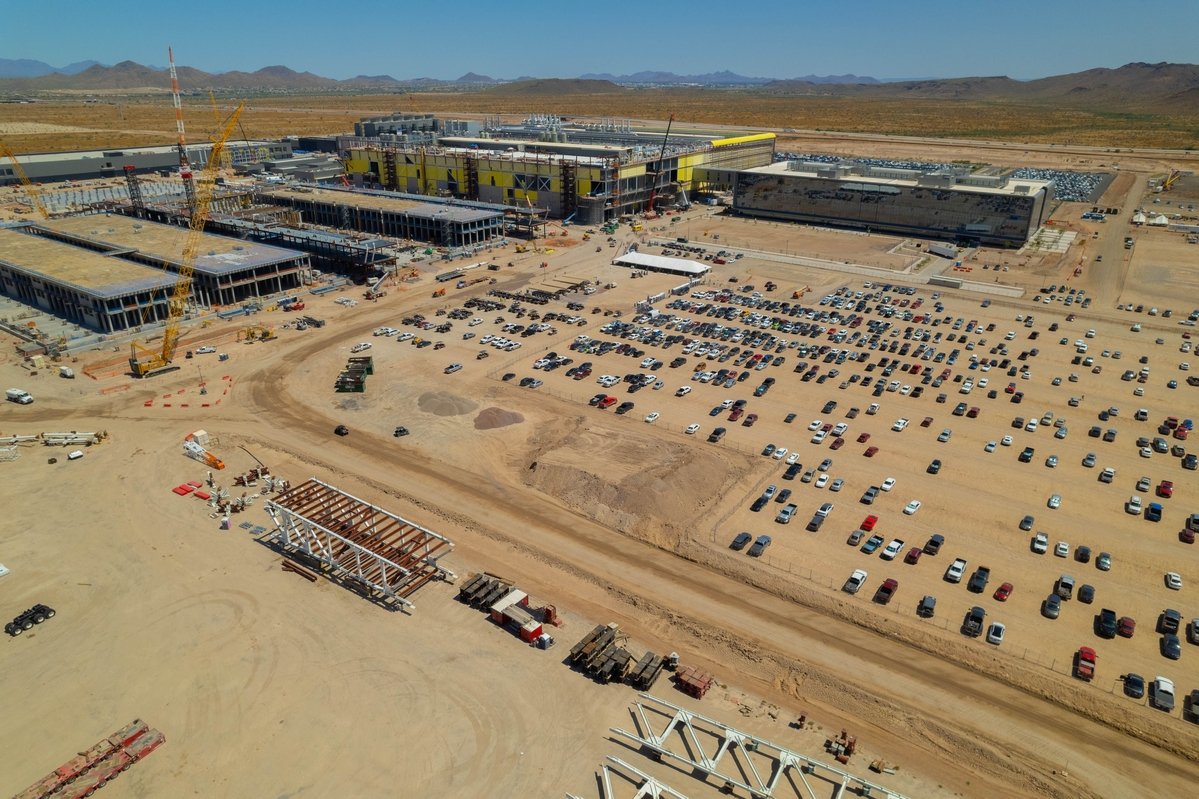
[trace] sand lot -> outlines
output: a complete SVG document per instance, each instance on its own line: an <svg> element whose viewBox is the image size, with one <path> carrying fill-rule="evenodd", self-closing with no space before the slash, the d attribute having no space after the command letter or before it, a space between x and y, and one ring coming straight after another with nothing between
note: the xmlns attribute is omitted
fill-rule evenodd
<svg viewBox="0 0 1199 799"><path fill-rule="evenodd" d="M636 407L624 416L588 407L599 375L639 372L640 357L571 353L576 335L620 342L601 325L631 319L633 304L682 282L665 274L633 279L599 239L540 255L496 254L498 288L511 291L582 277L615 287L566 297L538 310L566 313L565 301L583 302L583 323L526 338L510 353L480 343L516 317L506 309L457 322L438 351L370 333L416 312L429 316L487 292L486 284L432 299L429 279L350 308L314 298L308 311L329 321L321 330L283 329L290 317L275 310L258 317L280 327L277 342L227 345L228 363L204 355L153 381L33 378L10 357L0 372L38 397L34 405L0 407L0 433L106 428L111 439L68 464L60 452L27 446L4 470L7 521L0 536L5 613L44 601L60 610L52 621L0 647L0 665L12 686L0 735L0 792L15 792L135 716L164 731L168 744L105 789L114 796L211 795L598 796L594 772L605 755L619 755L691 797L718 797L718 789L611 740L610 726L630 727L631 688L599 685L561 663L572 644L596 623L617 621L636 643L713 670L722 685L698 702L659 682L652 693L808 754L820 755L824 735L846 727L862 745L847 769L909 796L1140 796L1146 789L1184 794L1199 775L1199 727L1182 718L1181 695L1197 687L1195 646L1184 641L1181 661L1163 659L1152 627L1165 606L1197 617L1195 550L1176 536L1198 483L1174 456L1140 457L1133 443L1169 414L1194 417L1199 389L1186 386L1179 320L1118 312L1106 300L1085 313L1066 306L943 290L937 326L892 318L880 341L902 345L908 324L942 336L936 352L960 351L950 379L915 398L896 389L875 397L850 376L881 378L880 351L819 337L803 341L868 351L869 361L838 365L807 359L836 378L801 382L796 347L730 390L690 380L700 360L729 369L709 356L656 370L662 389L606 390ZM554 650L531 650L436 582L417 593L412 614L388 612L329 582L310 583L279 569L280 557L243 528L221 531L202 503L169 490L206 472L181 454L182 437L200 427L219 437L227 477L254 465L248 450L294 482L314 475L449 536L459 545L447 564L462 576L481 569L503 574L567 614ZM786 257L825 258L902 276L921 262L897 240L711 217L699 212L642 238L682 235L709 248L745 249L746 257L719 268L696 292L780 282L772 297L816 307L825 292L878 279L793 264ZM844 541L868 513L879 515L878 533L916 547L938 531L947 545L913 565L866 555ZM1026 512L1051 539L1112 553L1112 570L1033 552L1017 524ZM1121 695L1121 673L1174 677L1181 705L1169 716ZM798 452L805 471L827 456L841 492L781 478L785 463L759 454L768 442ZM1176 483L1158 525L1122 511L1140 475ZM335 394L332 383L356 342L370 342L376 370L363 394ZM1095 587L1095 603L1066 602L1059 620L1042 618L1039 604L1062 572ZM975 603L1008 628L999 647L958 633L963 615ZM991 568L991 584L979 596L941 579L954 556ZM1138 619L1133 639L1100 640L1092 631L1093 615L1106 606ZM798 520L777 525L775 501L756 514L748 507L769 483L792 489ZM595 363L588 380L531 368L550 351ZM1089 685L1070 677L1070 656L1083 643L1099 651L1099 676ZM759 420L751 428L708 413L722 400L744 398ZM1010 425L1048 411L1068 419L1066 439ZM849 424L842 449L811 443L811 420ZM760 560L727 548L741 529L775 540ZM1029 364L1029 378L968 368L971 355ZM1144 354L1152 372L1141 397L1119 376ZM233 385L217 406L197 408L201 369L210 386ZM1102 370L1071 364L1074 342L1095 328L1087 353ZM803 530L812 511L823 501L836 505L819 534ZM890 475L897 484L869 508L858 497ZM924 593L939 597L934 619L917 619L913 607ZM871 573L859 595L839 591L853 568ZM901 584L887 607L870 601L885 577ZM885 356L940 372L948 364L888 352ZM1073 269L1077 249L1044 266L1056 275ZM668 364L682 348L635 345ZM920 285L916 313L933 313L933 289ZM868 774L875 756L900 766L896 775ZM1131 285L1153 242L1147 232L1134 257ZM269 525L260 503L233 521ZM786 724L803 711L820 727L798 732ZM1118 430L1111 444L1088 436L1092 424ZM1013 268L1004 278L1039 286L1042 278ZM959 400L980 408L977 419L951 415ZM897 370L885 379L917 387L921 376ZM1183 592L1163 586L1167 568L1183 575ZM989 383L959 395L958 375ZM729 430L719 445L703 438L718 423ZM991 595L1006 580L1015 586L1006 603ZM751 395L764 376L777 381L763 397ZM1111 486L1096 479L1105 465L1118 472ZM980 330L953 329L955 319L977 320ZM1025 395L1017 405L1004 390L1010 381ZM1024 445L1036 448L1030 464L1016 460ZM1112 405L1120 414L1103 423L1095 415ZM903 433L890 430L898 416L913 420ZM1113 224L1102 245L1121 247ZM1013 445L983 448L1010 433ZM1166 302L1146 287L1143 302Z"/></svg>

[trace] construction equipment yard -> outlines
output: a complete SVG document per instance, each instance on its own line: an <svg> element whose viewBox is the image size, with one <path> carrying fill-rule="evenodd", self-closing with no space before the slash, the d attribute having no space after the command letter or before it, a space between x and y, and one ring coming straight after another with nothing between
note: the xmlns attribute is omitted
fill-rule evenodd
<svg viewBox="0 0 1199 799"><path fill-rule="evenodd" d="M1184 707L1168 715L1121 696L1120 672L1173 675L1182 695L1199 686L1188 651L1179 664L1157 656L1151 620L1169 602L1196 617L1194 551L1173 537L1199 483L1173 459L1142 460L1123 429L1119 449L1086 438L1095 410L1120 404L1119 426L1141 405L1159 418L1196 405L1179 363L1184 319L1199 297L1169 298L1160 285L1185 276L1186 243L1141 230L1136 252L1122 250L1123 218L1102 228L1079 221L1078 202L1055 212L1079 237L1061 253L979 250L955 262L927 257L902 238L725 217L706 207L615 229L622 247L595 246L564 226L531 253L497 247L486 280L438 281L444 262L403 281L342 289L302 296L318 327L274 304L257 314L259 334L240 336L245 320L217 319L206 333L221 345L173 362L178 370L141 379L86 368L115 358L112 346L74 354L79 379L57 379L57 365L31 366L5 347L0 375L36 400L0 406L6 522L0 533L0 588L6 619L44 602L55 617L0 643L0 667L11 687L0 731L0 794L17 794L127 718L149 718L168 742L104 789L109 796L535 796L826 797L1122 796L1188 794L1199 775L1199 730ZM912 288L919 312L978 320L990 346L1037 347L1023 407L975 393L980 418L951 417L958 383L946 383L950 403L891 390L876 400L847 379L865 365L839 365L846 376L820 383L793 374L798 348L784 348L769 395L756 378L727 390L691 379L705 356L652 368L665 387L601 387L637 408L621 415L589 406L599 375L636 371L642 358L571 350L575 340L622 341L608 324L632 321L638 302L670 315L672 299L728 305L766 287L768 298L820 309L822 295L880 281ZM857 495L890 474L899 487L879 500L886 528L916 545L938 530L947 549L914 565L870 560L870 591L843 593L844 576L868 559L844 541L864 512ZM847 488L838 495L805 481L781 482L804 508L835 500L836 512L818 534L747 508L785 466L760 452L767 442L798 450L807 469L829 454ZM1110 488L1077 464L1087 448L1101 448L1126 483L1140 470L1174 481L1165 525L1136 522L1136 548ZM1037 464L1017 464L1015 450L984 451L1015 413L1046 410L1072 418L1056 472L1039 466L1057 443L1050 428L1036 434ZM613 265L630 243L656 255L682 239L728 261L673 296L687 278ZM1028 536L1015 530L1029 495L1053 536L1113 551L1112 572L1029 553ZM1018 584L1007 604L945 585L939 574L959 553ZM1104 592L1090 610L1076 601L1053 623L1036 612L1054 573L1070 568ZM1125 359L1069 383L1071 347L1088 329ZM997 647L958 634L959 615L976 601L1008 623L1008 641ZM848 423L882 450L868 459L852 437L841 452L808 443L808 420ZM1110 601L1143 623L1133 640L1095 641L1089 615ZM1041 284L1068 283L1095 298L1091 310L1033 301ZM551 355L596 363L581 381L531 366ZM1093 682L1073 679L1070 659L1082 642L1099 652ZM1146 353L1155 373L1142 397L1119 375ZM728 548L739 530L775 539L760 559ZM1108 205L1140 203L1143 175L1109 188ZM894 603L870 602L875 584L897 575L902 586ZM937 416L935 429L891 432L896 417ZM1115 309L1128 302L1174 306L1174 319ZM729 423L725 400L746 398L755 420ZM921 593L942 594L935 620L915 616ZM1160 585L1167 564L1189 584L1179 594ZM650 361L681 355L679 346L645 345ZM923 469L932 456L954 459L939 478ZM1046 510L1040 491L1064 494L1063 510ZM962 279L962 289L928 285L937 276ZM899 510L917 496L924 500L918 517ZM950 443L933 439L948 424L960 429ZM879 401L879 415L846 412ZM528 336L511 324L545 326Z"/></svg>

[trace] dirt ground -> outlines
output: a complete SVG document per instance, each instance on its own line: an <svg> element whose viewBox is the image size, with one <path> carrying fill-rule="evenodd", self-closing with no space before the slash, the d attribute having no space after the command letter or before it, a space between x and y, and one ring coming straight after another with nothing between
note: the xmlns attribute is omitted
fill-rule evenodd
<svg viewBox="0 0 1199 799"><path fill-rule="evenodd" d="M1190 597L1199 573L1177 533L1197 481L1171 457L1140 458L1132 442L1168 414L1193 415L1177 313L1197 304L1177 234L1141 230L1130 270L1119 256L1128 215L1092 226L1067 207L1060 217L1080 233L1074 249L1055 257L979 252L981 263L1008 263L996 277L1031 291L981 308L981 293L941 290L944 314L996 327L969 335L954 372L990 382L963 397L953 381L918 398L838 386L851 375L880 376L855 364L827 383L800 382L793 348L763 374L779 381L765 397L749 398L759 373L731 391L689 381L692 366L658 372L666 386L627 396L637 407L624 417L587 407L598 375L636 372L639 359L604 354L587 381L532 370L532 361L584 334L600 338L607 315L681 282L663 274L634 279L586 241L548 255L497 253L499 288L511 290L583 277L616 287L564 298L585 304L584 324L524 339L521 350L475 358L503 311L456 323L440 351L370 334L378 326L456 306L486 286L432 298L429 279L350 308L313 297L308 311L329 321L323 330L294 331L281 311L260 315L281 334L276 342L226 345L227 363L202 355L151 383L32 376L9 351L0 362L7 384L32 391L35 404L0 406L0 434L104 428L111 438L70 463L61 451L29 447L3 468L10 521L0 532L0 596L11 613L40 600L58 608L56 618L0 647L0 668L26 690L10 696L0 737L0 791L15 792L135 716L164 731L168 744L107 787L114 797L176 794L314 796L401 790L431 796L597 795L594 771L608 754L623 758L692 797L718 797L718 789L616 743L608 728L632 728L630 688L600 685L562 664L570 646L596 623L618 622L634 643L713 670L721 686L698 702L659 682L652 693L829 763L822 740L845 727L861 745L846 769L909 796L1134 796L1151 787L1183 794L1199 775L1199 726L1121 696L1121 673L1173 676L1180 696L1197 687L1188 642L1178 663L1160 657L1152 628L1162 607L1199 617ZM202 502L169 490L206 472L181 454L181 438L199 427L217 436L229 477L254 465L248 450L295 483L313 475L449 536L458 546L446 563L461 576L482 569L505 575L567 615L553 650L529 649L437 582L420 590L412 614L388 612L324 580L313 584L279 569L280 557L242 527L222 532ZM715 217L697 209L678 223L657 222L641 239L682 235L710 249L745 249L747 256L715 271L697 290L778 280L780 300L807 286L806 306L840 285L859 291L867 279L851 268L927 269L901 240ZM948 538L942 553L915 563L875 561L844 542L867 512L880 516L879 533L917 547L934 531ZM1032 552L1017 523L1028 512L1052 540L1112 553L1112 570ZM842 492L779 479L784 465L759 453L767 441L799 452L805 471L827 456ZM1011 357L1036 346L1029 379L966 369L969 354L985 355L1012 330ZM1141 474L1177 485L1157 526L1122 511ZM376 368L364 394L334 394L333 381L356 342L371 341ZM1068 602L1056 622L1039 615L1040 602L1063 571L1096 588L1094 605ZM1009 629L999 648L958 634L961 615L976 603ZM953 557L992 567L990 590L978 597L940 578ZM1090 311L1032 302L1035 288L1049 282L1085 288L1096 300ZM775 524L776 502L756 514L748 506L768 483L793 490L799 522ZM1090 625L1102 606L1138 619L1133 639L1098 640ZM706 415L720 400L745 397L761 420L748 428ZM1050 412L1068 418L1068 437L1013 429L1010 420ZM1089 686L1070 677L1070 656L1083 643L1099 651L1099 677ZM811 419L850 424L843 449L809 443ZM727 549L740 529L775 538L761 560ZM1087 437L1098 410L1119 405L1114 444ZM1119 376L1145 355L1153 372L1141 398ZM1074 341L1094 327L1088 349L1102 373L1070 364ZM1115 311L1116 302L1166 303L1175 319ZM892 475L897 486L869 508L858 503L862 490ZM730 428L719 446L682 432L690 423ZM802 530L811 511L824 500L836 505L820 534ZM884 577L899 579L897 599L884 608L869 599ZM923 593L939 595L936 618L920 621L912 611ZM852 568L871 572L860 595L839 591ZM234 523L270 526L260 501ZM1144 176L1112 188L1139 203ZM978 419L950 415L958 400L981 407ZM894 776L867 772L874 757L899 766ZM1181 594L1163 587L1167 567L1183 574ZM819 726L799 732L786 723L803 712ZM1006 604L990 594L1004 580L1016 587ZM846 272L788 259L826 257ZM1002 391L1009 381L1026 394L1018 406ZM1095 480L1104 465L1118 470L1112 486ZM210 408L199 407L201 377L208 379ZM545 380L537 390L516 385L525 375ZM1037 450L1029 465L1015 458L1025 444ZM902 434L889 429L899 415L913 420ZM864 459L861 432L881 451ZM932 457L946 464L936 477L924 471ZM924 503L912 517L901 512L911 498ZM921 285L918 295L929 312L933 290ZM76 366L115 355L85 353ZM983 448L1010 433L1012 447ZM1160 281L1185 288L1155 295Z"/></svg>

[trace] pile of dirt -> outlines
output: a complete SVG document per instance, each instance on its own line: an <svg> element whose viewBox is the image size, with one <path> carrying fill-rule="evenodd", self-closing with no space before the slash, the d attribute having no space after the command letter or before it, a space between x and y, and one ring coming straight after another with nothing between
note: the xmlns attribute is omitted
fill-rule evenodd
<svg viewBox="0 0 1199 799"><path fill-rule="evenodd" d="M418 407L423 411L439 416L455 416L468 414L477 408L477 403L463 397L443 392L427 392L418 397Z"/></svg>
<svg viewBox="0 0 1199 799"><path fill-rule="evenodd" d="M485 409L476 416L474 423L475 428L481 430L489 430L520 423L524 421L523 415L513 411L509 411L493 406Z"/></svg>

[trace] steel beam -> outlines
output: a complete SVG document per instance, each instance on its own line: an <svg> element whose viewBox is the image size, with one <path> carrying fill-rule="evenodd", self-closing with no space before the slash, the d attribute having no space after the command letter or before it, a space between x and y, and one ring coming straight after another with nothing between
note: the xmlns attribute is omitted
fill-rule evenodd
<svg viewBox="0 0 1199 799"><path fill-rule="evenodd" d="M602 794L600 799L616 799L617 795L611 780L613 772L633 783L636 791L630 799L688 799L686 796L618 758L610 756L606 759L613 765L606 763L601 764L600 781ZM573 794L567 794L567 799L581 799Z"/></svg>
<svg viewBox="0 0 1199 799"><path fill-rule="evenodd" d="M437 577L456 579L454 573L439 564L439 558L453 550L453 543L443 536L313 478L264 503L277 528L272 534L274 542L286 551L299 552L325 565L334 575L351 580L372 591L411 608L414 604L407 598L421 585Z"/></svg>
<svg viewBox="0 0 1199 799"><path fill-rule="evenodd" d="M755 737L642 692L633 704L640 732L634 733L615 728L610 732L636 742L645 750L688 766L691 770L717 779L724 787L745 789L753 799L772 799L780 783L790 771L814 799L818 795L806 777L813 775L833 785L835 799L851 788L861 794L892 799L907 799L902 794L824 763ZM749 753L755 753L770 760L770 773L762 776ZM655 733L648 712L669 719L660 733ZM673 751L670 739L676 729L683 743L682 752ZM734 775L731 768L722 771L722 760L729 754L739 773ZM708 756L702 734L709 739L716 738L716 750Z"/></svg>

